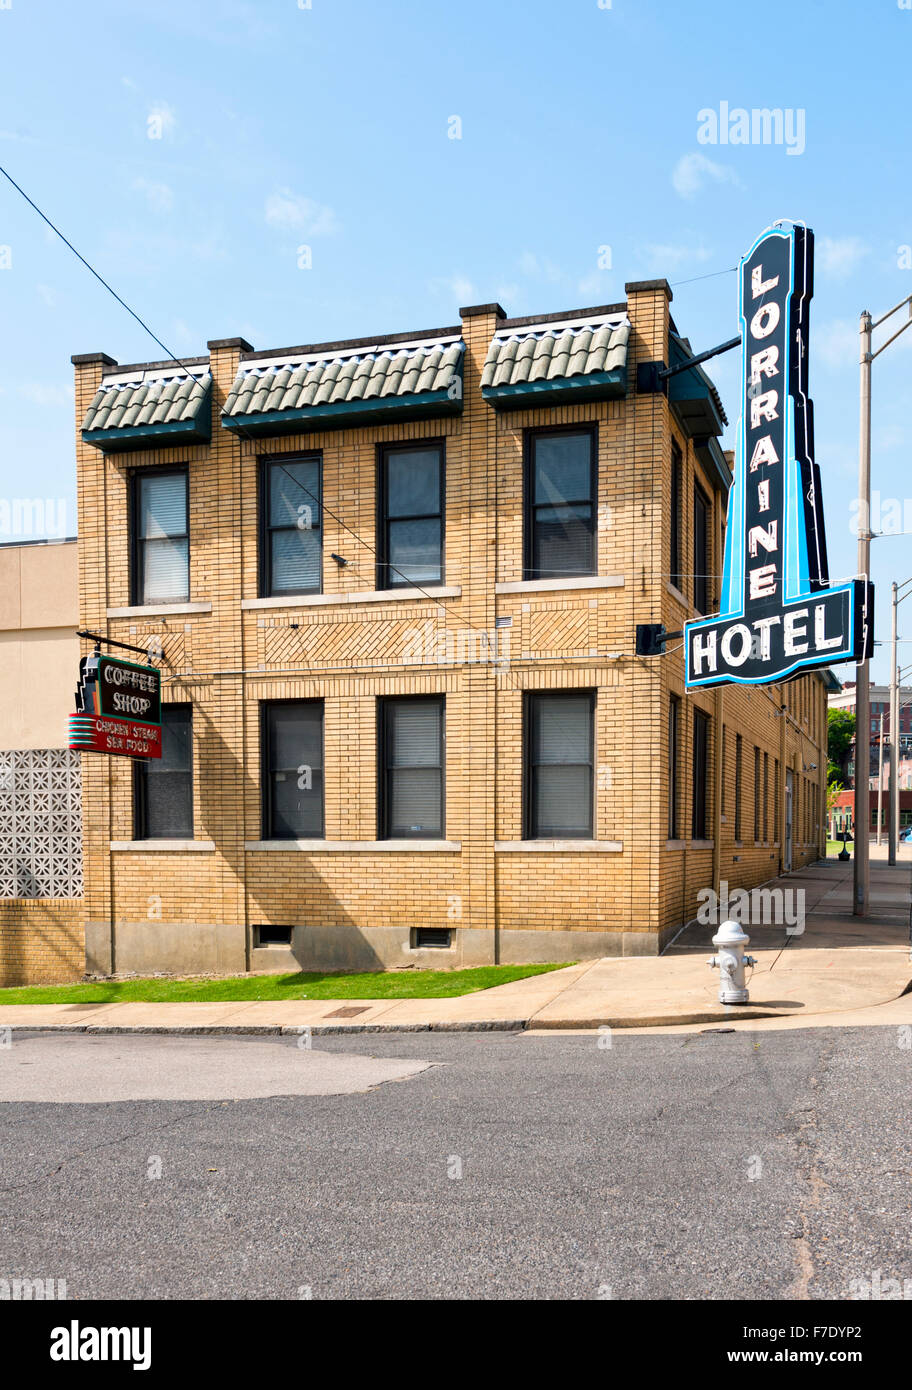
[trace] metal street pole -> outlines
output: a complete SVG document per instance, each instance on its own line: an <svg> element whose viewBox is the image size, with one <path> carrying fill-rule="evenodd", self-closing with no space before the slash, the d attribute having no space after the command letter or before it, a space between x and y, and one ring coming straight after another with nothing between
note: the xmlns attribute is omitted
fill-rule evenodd
<svg viewBox="0 0 912 1390"><path fill-rule="evenodd" d="M879 759L878 782L877 827L876 843L879 848L882 841L882 818L883 796L883 766L884 762L883 751L884 723L884 715L881 711L879 723Z"/></svg>
<svg viewBox="0 0 912 1390"><path fill-rule="evenodd" d="M870 822L870 680L868 659L856 664L856 739L854 809L855 829L853 914L860 916L868 914L870 873L869 850ZM860 320L860 416L859 493L858 574L866 581L870 573L871 435L872 317L866 309Z"/></svg>
<svg viewBox="0 0 912 1390"><path fill-rule="evenodd" d="M889 773L889 834L888 863L895 866L897 859L899 816L898 772L899 724L899 682L897 652L898 586L894 581L891 589L892 603L890 702L890 750Z"/></svg>

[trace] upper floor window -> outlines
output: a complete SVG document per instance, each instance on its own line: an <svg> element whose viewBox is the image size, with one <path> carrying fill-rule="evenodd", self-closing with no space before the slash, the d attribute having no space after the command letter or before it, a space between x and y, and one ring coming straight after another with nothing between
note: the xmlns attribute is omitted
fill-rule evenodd
<svg viewBox="0 0 912 1390"><path fill-rule="evenodd" d="M526 753L525 838L593 838L594 693L590 691L527 694L525 731Z"/></svg>
<svg viewBox="0 0 912 1390"><path fill-rule="evenodd" d="M679 748L680 698L671 694L669 703L668 750L668 839L677 840L679 833Z"/></svg>
<svg viewBox="0 0 912 1390"><path fill-rule="evenodd" d="M192 775L192 711L190 705L164 704L162 708L162 758L134 763L134 839L191 839L193 835Z"/></svg>
<svg viewBox="0 0 912 1390"><path fill-rule="evenodd" d="M444 696L427 697L385 698L380 703L379 736L380 806L379 833L380 839L421 838L444 838Z"/></svg>
<svg viewBox="0 0 912 1390"><path fill-rule="evenodd" d="M711 548L709 543L710 535L711 503L699 486L695 486L694 501L694 605L699 613L704 614L708 611L712 589L709 572Z"/></svg>
<svg viewBox="0 0 912 1390"><path fill-rule="evenodd" d="M263 460L261 464L260 534L261 596L277 596L320 592L322 583L321 464L319 457L300 459Z"/></svg>
<svg viewBox="0 0 912 1390"><path fill-rule="evenodd" d="M423 444L416 447L389 447L381 449L377 588L440 583L443 577L443 446Z"/></svg>
<svg viewBox="0 0 912 1390"><path fill-rule="evenodd" d="M682 452L677 442L672 441L671 473L670 526L670 581L679 591L683 589L682 576L682 507L683 485L683 459Z"/></svg>
<svg viewBox="0 0 912 1390"><path fill-rule="evenodd" d="M264 839L322 838L324 834L323 758L323 701L318 699L263 702L261 709L261 778Z"/></svg>
<svg viewBox="0 0 912 1390"><path fill-rule="evenodd" d="M188 493L188 469L183 468L137 472L133 478L132 602L138 605L188 602L190 595L189 570Z"/></svg>
<svg viewBox="0 0 912 1390"><path fill-rule="evenodd" d="M531 580L591 575L597 572L595 513L597 429L593 428L528 433L526 439L525 520L525 578Z"/></svg>

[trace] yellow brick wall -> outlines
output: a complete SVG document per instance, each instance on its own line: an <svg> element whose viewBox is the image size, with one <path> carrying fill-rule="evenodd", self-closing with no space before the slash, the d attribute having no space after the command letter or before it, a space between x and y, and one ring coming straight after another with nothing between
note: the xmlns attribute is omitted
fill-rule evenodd
<svg viewBox="0 0 912 1390"><path fill-rule="evenodd" d="M0 984L6 987L51 983L62 983L81 980L84 972L84 956L83 903L81 899L2 899L0 903Z"/></svg>

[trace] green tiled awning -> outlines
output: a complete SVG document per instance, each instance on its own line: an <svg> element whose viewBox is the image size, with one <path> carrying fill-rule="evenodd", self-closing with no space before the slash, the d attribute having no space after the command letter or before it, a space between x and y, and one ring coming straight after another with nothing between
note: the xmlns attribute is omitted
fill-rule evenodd
<svg viewBox="0 0 912 1390"><path fill-rule="evenodd" d="M628 320L616 318L551 325L544 324L500 331L491 342L482 373L482 395L496 409L518 409L528 405L545 405L623 395L626 387L626 363L630 326Z"/></svg>
<svg viewBox="0 0 912 1390"><path fill-rule="evenodd" d="M371 422L458 413L463 406L462 377L464 342L453 340L361 350L340 355L293 360L243 361L222 413L222 427L258 435L264 435Z"/></svg>
<svg viewBox="0 0 912 1390"><path fill-rule="evenodd" d="M82 423L82 440L108 452L134 450L161 445L207 443L211 435L211 376L207 373L196 376L182 374L129 381L114 379L108 384L103 379Z"/></svg>

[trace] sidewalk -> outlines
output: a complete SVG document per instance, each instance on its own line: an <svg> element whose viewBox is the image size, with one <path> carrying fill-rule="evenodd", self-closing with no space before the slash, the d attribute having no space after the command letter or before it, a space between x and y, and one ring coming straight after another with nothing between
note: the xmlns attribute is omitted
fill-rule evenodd
<svg viewBox="0 0 912 1390"><path fill-rule="evenodd" d="M898 1000L912 980L909 925L912 902L912 855L894 867L871 858L871 914L863 920L852 916L852 864L828 859L765 886L804 892L807 917L803 936L787 937L784 926L748 926L751 953L760 961L749 980L750 1004L724 1007L717 1001L718 975L707 966L714 928L693 924L682 931L662 957L605 958L456 998L401 1000L315 1000L218 1003L134 1003L0 1006L0 1027L99 1033L135 1032L297 1034L309 1029L313 1035L397 1031L465 1031L665 1027L775 1018L800 1020L866 1009Z"/></svg>

